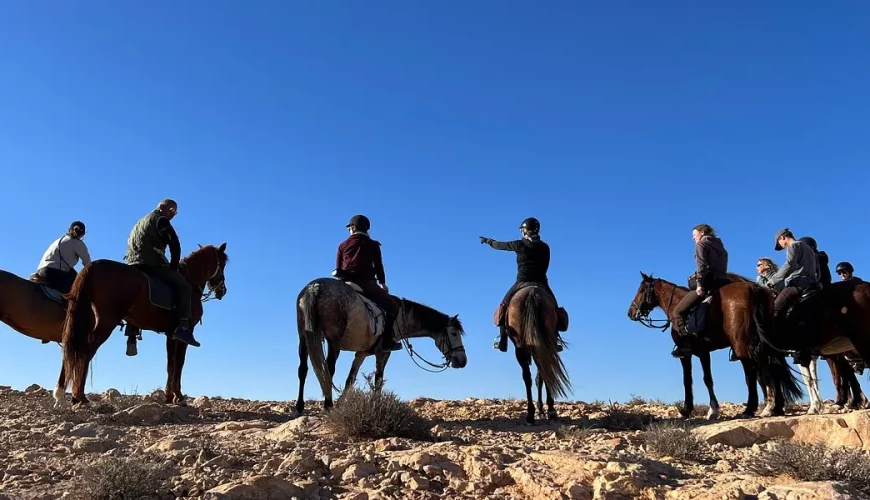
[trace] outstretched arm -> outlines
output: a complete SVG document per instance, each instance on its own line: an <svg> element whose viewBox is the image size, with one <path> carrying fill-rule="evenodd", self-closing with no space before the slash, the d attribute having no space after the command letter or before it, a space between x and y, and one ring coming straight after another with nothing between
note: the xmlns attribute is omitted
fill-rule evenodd
<svg viewBox="0 0 870 500"><path fill-rule="evenodd" d="M512 251L516 251L520 248L522 244L522 240L516 240L505 242L497 241L493 239L484 237L479 237L482 244L487 244L493 248L499 250Z"/></svg>

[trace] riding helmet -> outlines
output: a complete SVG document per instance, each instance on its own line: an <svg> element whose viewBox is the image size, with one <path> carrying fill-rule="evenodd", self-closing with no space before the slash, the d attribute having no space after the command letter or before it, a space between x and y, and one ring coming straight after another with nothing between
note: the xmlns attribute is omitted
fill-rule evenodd
<svg viewBox="0 0 870 500"><path fill-rule="evenodd" d="M539 221L533 217L529 217L531 218L527 218L521 223L520 228L524 228L528 231L532 232L536 232L540 231L541 226Z"/></svg>
<svg viewBox="0 0 870 500"><path fill-rule="evenodd" d="M836 273L839 274L843 272L845 272L854 273L854 269L852 265L848 262L841 262L836 265Z"/></svg>
<svg viewBox="0 0 870 500"><path fill-rule="evenodd" d="M71 233L79 233L82 235L84 235L86 231L86 228L84 223L80 221L74 221L70 226L68 231Z"/></svg>
<svg viewBox="0 0 870 500"><path fill-rule="evenodd" d="M813 250L817 252L818 250L817 244L816 240L812 237L808 236L804 236L799 239L799 241L801 241L809 245Z"/></svg>
<svg viewBox="0 0 870 500"><path fill-rule="evenodd" d="M365 232L369 231L370 227L370 221L365 215L357 214L352 217L346 227L355 226L359 230Z"/></svg>

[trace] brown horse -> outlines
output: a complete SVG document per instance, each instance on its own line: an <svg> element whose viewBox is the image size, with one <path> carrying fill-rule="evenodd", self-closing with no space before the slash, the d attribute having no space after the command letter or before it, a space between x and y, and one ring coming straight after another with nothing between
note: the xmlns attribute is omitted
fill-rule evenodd
<svg viewBox="0 0 870 500"><path fill-rule="evenodd" d="M537 368L536 382L538 398L538 410L541 415L545 415L542 397L542 387L546 385L547 401L546 418L554 421L559 418L554 407L554 396L565 397L571 386L567 371L559 355L557 343L557 335L558 319L554 299L545 289L535 284L521 289L513 295L508 306L505 325L509 336L514 345L516 358L521 367L527 395L527 413L525 421L529 425L535 425L535 407L533 403L532 384L530 365L533 360Z"/></svg>
<svg viewBox="0 0 870 500"><path fill-rule="evenodd" d="M360 367L365 359L373 353L376 359L375 388L382 386L385 367L391 353L378 348L380 335L383 335L383 315L376 305L363 297L355 285L331 278L319 278L310 282L301 291L296 300L300 364L298 369L299 391L295 414L300 415L304 412L304 387L307 374L309 355L324 396L324 408L328 411L333 407L332 390L335 386L332 381L340 351L350 351L356 354L345 384L345 391L354 384ZM450 316L427 306L405 299L393 298L400 306L394 327L412 355L413 351L407 340L411 338L430 337L445 357L444 367L463 368L468 363L462 339L464 332L458 316ZM324 357L322 345L325 339L329 353Z"/></svg>
<svg viewBox="0 0 870 500"><path fill-rule="evenodd" d="M66 314L66 303L61 293L46 286L20 277L14 274L0 270L0 320L16 331L29 337L45 342L61 342L64 321Z"/></svg>
<svg viewBox="0 0 870 500"><path fill-rule="evenodd" d="M93 262L84 268L77 278L70 293L66 296L69 301L63 333L63 368L68 377L60 381L54 392L56 406L66 406L65 390L72 383L72 400L74 404L87 404L84 387L89 364L98 349L108 338L114 328L123 320L140 329L166 333L174 331L177 321L170 307L154 295L162 284L152 280L134 266L114 261L102 259ZM210 245L200 248L181 260L179 270L191 285L192 314L190 320L191 327L201 320L203 309L200 299L205 300L204 291L206 284L220 301L226 293L224 271L228 260L225 243L218 247ZM181 377L187 345L173 339L167 333L167 380L165 392L167 403L182 403Z"/></svg>
<svg viewBox="0 0 870 500"><path fill-rule="evenodd" d="M795 402L804 396L783 355L770 348L763 341L764 331L772 326L772 295L754 283L731 280L730 284L723 286L713 298L708 314L704 332L688 339L693 352L709 352L730 346L736 359L742 361L749 397L742 417L753 417L758 407L757 381L761 381L765 391L766 404L761 416L785 414L785 404ZM641 273L642 280L628 311L629 318L635 321L644 321L655 307L661 307L672 322L675 307L690 289Z"/></svg>
<svg viewBox="0 0 870 500"><path fill-rule="evenodd" d="M868 408L868 400L863 392L856 375L862 373L865 368L864 362L855 350L850 352L824 357L830 369L837 396L834 404L841 409L847 407L854 410Z"/></svg>

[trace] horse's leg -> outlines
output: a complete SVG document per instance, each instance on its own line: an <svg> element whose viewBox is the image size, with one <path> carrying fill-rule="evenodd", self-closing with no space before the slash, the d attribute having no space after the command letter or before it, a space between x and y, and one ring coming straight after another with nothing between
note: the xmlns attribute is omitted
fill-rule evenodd
<svg viewBox="0 0 870 500"><path fill-rule="evenodd" d="M806 414L816 414L820 413L820 402L817 398L818 393L815 389L815 386L813 378L813 370L814 362L818 359L814 356L809 365L805 366L799 363L799 367L809 394L810 404Z"/></svg>
<svg viewBox="0 0 870 500"><path fill-rule="evenodd" d="M364 362L368 355L366 352L357 352L355 356L347 378L345 384L344 388L343 393L350 389L355 383L358 375L358 372L363 362Z"/></svg>
<svg viewBox="0 0 870 500"><path fill-rule="evenodd" d="M680 358L683 372L684 394L685 392L683 407L679 409L681 415L685 418L690 418L694 410L693 393L692 366L692 360L690 356Z"/></svg>
<svg viewBox="0 0 870 500"><path fill-rule="evenodd" d="M847 387L846 392L852 397L848 402L849 408L855 410L862 408L866 402L866 398L855 373L849 365L847 360L843 359L842 363L844 366L840 373L844 373L843 380L843 385Z"/></svg>
<svg viewBox="0 0 870 500"><path fill-rule="evenodd" d="M819 387L819 380L817 368L818 364L818 356L813 356L810 365L810 371L812 383L812 388L810 392L815 399L816 405L814 413L817 414L822 414L824 409L824 404ZM812 407L809 411L813 411Z"/></svg>
<svg viewBox="0 0 870 500"><path fill-rule="evenodd" d="M72 389L72 399L74 404L87 405L89 402L85 396L85 387L89 365L99 348L109 337L117 322L105 322L99 321L92 334L96 341L92 346L84 359L80 363L78 367L80 372Z"/></svg>
<svg viewBox="0 0 870 500"><path fill-rule="evenodd" d="M748 391L748 398L745 410L739 417L743 418L752 417L754 416L758 408L757 368L754 361L745 359L740 361L744 370L745 380Z"/></svg>
<svg viewBox="0 0 870 500"><path fill-rule="evenodd" d="M166 341L167 365L167 378L164 392L165 394L165 403L171 403L171 395L173 391L173 383L177 366L176 359L176 354L177 352L174 345L177 341L173 339L171 334L166 334Z"/></svg>
<svg viewBox="0 0 870 500"><path fill-rule="evenodd" d="M839 409L843 409L846 405L848 401L850 388L845 382L845 378L840 371L840 361L842 358L838 355L834 355L826 358L827 363L830 371L836 394L836 398L834 405Z"/></svg>
<svg viewBox="0 0 870 500"><path fill-rule="evenodd" d="M527 402L527 410L526 425L535 425L535 408L533 403L532 384L532 379L530 367L531 361L530 355L525 348L515 348L515 352L516 358L521 367L523 380L526 388Z"/></svg>
<svg viewBox="0 0 870 500"><path fill-rule="evenodd" d="M176 341L176 352L175 356L176 366L174 373L172 389L173 398L171 400L167 393L167 402L171 404L184 405L185 403L185 399L181 387L182 374L186 356L188 345L182 342Z"/></svg>
<svg viewBox="0 0 870 500"><path fill-rule="evenodd" d="M545 410L543 400L543 380L539 370L535 379L537 391L537 409L538 413L542 418L545 414Z"/></svg>
<svg viewBox="0 0 870 500"><path fill-rule="evenodd" d="M546 388L547 400L547 404L548 408L547 417L549 421L558 421L558 414L555 408L554 403L554 399L549 388Z"/></svg>
<svg viewBox="0 0 870 500"><path fill-rule="evenodd" d="M376 355L375 386L373 389L379 391L383 388L385 367L391 355L391 351L387 351L385 352L381 352Z"/></svg>
<svg viewBox="0 0 870 500"><path fill-rule="evenodd" d="M304 410L304 391L305 383L308 371L308 348L305 337L304 335L299 335L299 345L298 350L300 361L298 369L298 384L299 382L298 396L295 410L296 416L300 416Z"/></svg>
<svg viewBox="0 0 870 500"><path fill-rule="evenodd" d="M62 364L57 385L53 393L56 408L64 408L68 407L68 403L65 397L66 378L65 374L65 370L63 364Z"/></svg>
<svg viewBox="0 0 870 500"><path fill-rule="evenodd" d="M700 354L696 354L700 361L702 367L704 383L708 390L709 396L709 405L710 407L706 417L709 420L715 420L719 418L720 412L719 403L714 391L714 383L711 370L711 358L709 352L704 352Z"/></svg>

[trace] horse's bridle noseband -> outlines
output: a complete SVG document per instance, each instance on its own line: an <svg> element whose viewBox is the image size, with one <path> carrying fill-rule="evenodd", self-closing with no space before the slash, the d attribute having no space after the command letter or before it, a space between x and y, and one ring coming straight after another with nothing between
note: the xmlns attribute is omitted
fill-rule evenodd
<svg viewBox="0 0 870 500"><path fill-rule="evenodd" d="M649 280L646 285L645 295L643 303L638 308L639 314L635 320L648 328L655 328L663 331L670 327L672 321L668 318L662 319L653 319L648 316L655 308L658 302L660 307L661 305L655 292L655 280ZM667 316L667 310L669 310L673 300L676 289L674 285L671 292L667 307L663 307ZM662 326L656 325L655 322L664 322Z"/></svg>

